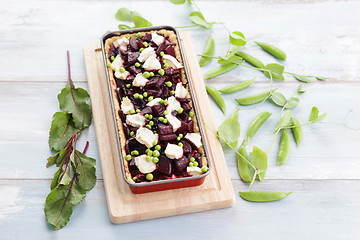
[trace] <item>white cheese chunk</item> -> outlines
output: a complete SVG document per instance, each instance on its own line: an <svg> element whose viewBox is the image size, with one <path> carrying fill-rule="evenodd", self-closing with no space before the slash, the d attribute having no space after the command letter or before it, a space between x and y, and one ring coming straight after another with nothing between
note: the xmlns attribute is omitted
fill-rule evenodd
<svg viewBox="0 0 360 240"><path fill-rule="evenodd" d="M143 65L143 68L146 70L157 70L161 69L161 65L158 59L154 56L151 56L148 58L147 59Z"/></svg>
<svg viewBox="0 0 360 240"><path fill-rule="evenodd" d="M148 79L144 77L142 73L138 73L140 74L137 74L133 82L133 86L140 87L141 87L145 86L148 81L149 83L149 80Z"/></svg>
<svg viewBox="0 0 360 240"><path fill-rule="evenodd" d="M159 46L161 44L164 42L164 37L154 32L150 35L152 35L152 40L155 44Z"/></svg>
<svg viewBox="0 0 360 240"><path fill-rule="evenodd" d="M187 133L184 138L188 140L194 144L197 148L200 148L202 145L201 139L201 135L198 133Z"/></svg>
<svg viewBox="0 0 360 240"><path fill-rule="evenodd" d="M168 100L168 104L166 109L170 114L173 110L177 110L182 107L181 106L181 105L179 101L173 96L170 97L166 100Z"/></svg>
<svg viewBox="0 0 360 240"><path fill-rule="evenodd" d="M150 56L152 56L156 57L156 52L155 54L154 48L150 47L146 48L140 53L140 54L138 58L138 59L139 62L143 62L147 60Z"/></svg>
<svg viewBox="0 0 360 240"><path fill-rule="evenodd" d="M156 171L156 164L151 161L147 161L146 158L147 155L144 154L137 157L135 157L135 164L138 168L141 173L145 174L153 172L155 169Z"/></svg>
<svg viewBox="0 0 360 240"><path fill-rule="evenodd" d="M177 59L170 55L166 54L163 56L163 60L167 60L166 61L170 66L171 68L176 69L183 68L183 67L177 60Z"/></svg>
<svg viewBox="0 0 360 240"><path fill-rule="evenodd" d="M166 118L171 126L172 126L173 130L173 132L176 132L179 127L180 129L181 125L181 121L169 112L166 116Z"/></svg>
<svg viewBox="0 0 360 240"><path fill-rule="evenodd" d="M188 92L185 87L184 87L182 83L177 83L175 90L175 97L184 98L187 96Z"/></svg>
<svg viewBox="0 0 360 240"><path fill-rule="evenodd" d="M166 156L171 159L180 159L183 155L183 148L178 146L179 145L173 144L168 143L166 147L165 152Z"/></svg>
<svg viewBox="0 0 360 240"><path fill-rule="evenodd" d="M160 104L160 101L163 99L159 98L156 98L146 104L146 106L147 106L151 107L155 105Z"/></svg>
<svg viewBox="0 0 360 240"><path fill-rule="evenodd" d="M119 71L120 68L124 66L123 65L124 61L120 55L117 55L114 60L111 64L111 69L114 71Z"/></svg>
<svg viewBox="0 0 360 240"><path fill-rule="evenodd" d="M115 77L118 79L125 80L131 75L130 72L126 71L122 73L118 70L115 70Z"/></svg>
<svg viewBox="0 0 360 240"><path fill-rule="evenodd" d="M119 39L113 43L115 47L120 47L120 49L126 51L127 49L128 43L129 45L129 40L126 38L123 38Z"/></svg>
<svg viewBox="0 0 360 240"><path fill-rule="evenodd" d="M201 168L194 166L192 167L187 167L187 171L190 175L194 176L201 175L202 173Z"/></svg>
<svg viewBox="0 0 360 240"><path fill-rule="evenodd" d="M135 127L140 127L145 125L146 119L141 113L136 113L138 114L127 115L126 118L126 122L127 124L132 126Z"/></svg>
<svg viewBox="0 0 360 240"><path fill-rule="evenodd" d="M158 134L154 134L150 129L143 127L141 127L137 130L135 138L138 142L147 146L147 148L150 148L154 146L153 142L158 142Z"/></svg>
<svg viewBox="0 0 360 240"><path fill-rule="evenodd" d="M129 114L129 111L134 109L134 106L130 99L127 97L123 98L123 99L121 103L121 110L122 110L124 114Z"/></svg>

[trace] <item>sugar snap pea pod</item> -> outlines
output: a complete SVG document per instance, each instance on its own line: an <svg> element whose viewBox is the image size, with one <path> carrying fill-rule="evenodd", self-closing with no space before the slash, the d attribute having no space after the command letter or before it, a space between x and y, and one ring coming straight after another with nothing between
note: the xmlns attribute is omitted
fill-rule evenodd
<svg viewBox="0 0 360 240"><path fill-rule="evenodd" d="M212 69L205 73L204 78L204 80L210 79L226 73L234 69L240 65L234 63L231 63L227 64L221 65L217 67Z"/></svg>
<svg viewBox="0 0 360 240"><path fill-rule="evenodd" d="M303 136L302 128L300 123L297 119L292 117L291 119L292 121L292 131L295 141L297 145L297 147L299 146L302 140L302 134Z"/></svg>
<svg viewBox="0 0 360 240"><path fill-rule="evenodd" d="M265 66L260 60L256 58L249 54L242 52L236 52L235 55L242 57L246 62L254 66L255 67L263 69Z"/></svg>
<svg viewBox="0 0 360 240"><path fill-rule="evenodd" d="M226 106L225 102L220 93L218 90L211 86L206 86L206 89L209 94L214 100L217 104L224 114L225 116L226 110Z"/></svg>
<svg viewBox="0 0 360 240"><path fill-rule="evenodd" d="M282 132L281 140L280 141L280 145L278 153L277 164L278 165L284 164L287 160L289 156L290 150L290 139L289 134L287 130L288 129L283 129Z"/></svg>
<svg viewBox="0 0 360 240"><path fill-rule="evenodd" d="M250 87L253 82L254 82L255 78L253 78L253 79L242 82L232 85L226 87L220 90L218 90L222 93L228 94L229 93L233 93L247 88Z"/></svg>
<svg viewBox="0 0 360 240"><path fill-rule="evenodd" d="M256 44L262 48L262 49L270 54L275 57L281 60L285 61L287 57L287 55L280 49L270 44L262 42L257 42L255 41Z"/></svg>
<svg viewBox="0 0 360 240"><path fill-rule="evenodd" d="M265 191L250 191L246 192L239 192L240 196L245 200L252 202L268 202L280 200L286 197L292 193L293 192L283 192Z"/></svg>
<svg viewBox="0 0 360 240"><path fill-rule="evenodd" d="M264 92L249 96L243 98L239 98L235 99L238 103L238 104L243 105L250 105L258 103L264 101L271 96L272 93L278 89L274 89L272 90L271 90Z"/></svg>
<svg viewBox="0 0 360 240"><path fill-rule="evenodd" d="M248 157L246 149L246 144L245 139L240 146L240 147L238 151L242 157L238 155L237 158L237 163L238 171L242 180L245 182L251 182L252 180L251 175L250 166L247 160L248 160Z"/></svg>
<svg viewBox="0 0 360 240"><path fill-rule="evenodd" d="M247 143L249 143L252 138L256 133L258 130L263 124L272 114L273 113L266 112L262 112L252 121L247 131Z"/></svg>
<svg viewBox="0 0 360 240"><path fill-rule="evenodd" d="M212 56L213 56L215 45L213 37L210 35L206 43L203 53L203 55ZM203 57L205 56L201 57L199 64L201 66L206 66L211 60L211 58L209 57Z"/></svg>

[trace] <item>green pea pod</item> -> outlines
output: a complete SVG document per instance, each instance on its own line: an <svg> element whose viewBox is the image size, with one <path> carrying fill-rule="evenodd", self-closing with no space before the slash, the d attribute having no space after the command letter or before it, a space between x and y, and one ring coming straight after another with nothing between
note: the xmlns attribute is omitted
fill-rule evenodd
<svg viewBox="0 0 360 240"><path fill-rule="evenodd" d="M262 48L262 49L270 54L275 57L281 60L285 61L287 57L287 55L280 49L270 44L262 42L257 42L255 41L256 44Z"/></svg>
<svg viewBox="0 0 360 240"><path fill-rule="evenodd" d="M241 156L238 155L237 158L237 163L238 171L242 180L245 182L250 182L252 181L250 167L248 160L248 157L246 149L246 144L245 139L240 146L239 150L237 151L239 152Z"/></svg>
<svg viewBox="0 0 360 240"><path fill-rule="evenodd" d="M212 69L205 73L204 78L204 80L210 79L226 73L234 69L239 66L238 64L231 63L227 64L221 65L217 67Z"/></svg>
<svg viewBox="0 0 360 240"><path fill-rule="evenodd" d="M206 43L203 53L203 55L212 56L213 56L215 45L215 43L213 37L210 35ZM203 57L205 56L201 57L199 64L201 67L204 66L205 66L210 63L211 59L210 57Z"/></svg>
<svg viewBox="0 0 360 240"><path fill-rule="evenodd" d="M250 87L253 82L254 82L255 78L253 78L253 79L242 82L232 85L226 87L220 90L218 90L222 93L228 94L229 93L233 93L247 88Z"/></svg>
<svg viewBox="0 0 360 240"><path fill-rule="evenodd" d="M273 113L266 112L262 112L252 121L247 131L247 142L248 144L258 130L263 124L272 114Z"/></svg>
<svg viewBox="0 0 360 240"><path fill-rule="evenodd" d="M302 128L300 123L297 119L292 117L291 119L292 121L292 131L295 141L297 145L298 148L302 140L302 134L303 136Z"/></svg>
<svg viewBox="0 0 360 240"><path fill-rule="evenodd" d="M265 191L250 191L246 192L239 192L240 196L245 200L252 202L268 202L280 200L286 197L292 193L293 192L283 192Z"/></svg>
<svg viewBox="0 0 360 240"><path fill-rule="evenodd" d="M249 96L243 98L239 98L235 99L238 103L238 104L243 105L250 105L265 101L266 99L270 97L273 92L277 90L278 89L273 89L275 90L271 90L264 92Z"/></svg>
<svg viewBox="0 0 360 240"><path fill-rule="evenodd" d="M258 170L256 178L260 181L261 181L264 179L268 166L268 157L266 153L259 148L255 146L254 145L253 150L250 154L251 162Z"/></svg>
<svg viewBox="0 0 360 240"><path fill-rule="evenodd" d="M246 53L242 52L236 52L235 55L240 56L242 58L248 63L254 66L255 67L262 69L264 69L265 65L258 59Z"/></svg>
<svg viewBox="0 0 360 240"><path fill-rule="evenodd" d="M280 139L280 144L277 161L277 165L279 165L284 164L287 160L289 156L290 150L290 139L289 134L287 130L288 129L283 129L282 132L281 141Z"/></svg>
<svg viewBox="0 0 360 240"><path fill-rule="evenodd" d="M214 100L217 104L224 114L225 116L226 110L226 106L225 102L220 93L220 92L213 87L211 86L206 86L206 89L209 94Z"/></svg>

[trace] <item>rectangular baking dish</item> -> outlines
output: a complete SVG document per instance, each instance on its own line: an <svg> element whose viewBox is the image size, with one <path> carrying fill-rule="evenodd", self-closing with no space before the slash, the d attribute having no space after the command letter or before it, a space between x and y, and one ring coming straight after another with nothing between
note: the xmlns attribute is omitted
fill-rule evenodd
<svg viewBox="0 0 360 240"><path fill-rule="evenodd" d="M113 116L116 133L117 144L119 152L121 164L122 174L124 179L119 179L119 181L125 181L128 185L131 191L136 194L173 189L189 187L201 185L205 181L205 177L210 173L211 169L209 156L203 131L198 113L199 113L196 101L194 101L194 90L192 87L187 68L182 49L178 32L175 28L168 26L156 26L150 27L133 29L110 32L104 35L101 39L101 44L106 75L112 109ZM190 93L194 111L202 141L205 156L207 159L207 163L209 170L201 175L186 177L169 179L149 182L135 183L129 181L126 177L126 171L124 162L126 161L122 153L123 146L121 146L118 124L117 123L116 113L114 105L114 97L118 98L111 86L107 64L105 44L106 40L115 36L119 36L125 34L129 34L141 32L155 31L157 30L170 30L174 32L176 36L179 47L183 65L183 68L188 85Z"/></svg>

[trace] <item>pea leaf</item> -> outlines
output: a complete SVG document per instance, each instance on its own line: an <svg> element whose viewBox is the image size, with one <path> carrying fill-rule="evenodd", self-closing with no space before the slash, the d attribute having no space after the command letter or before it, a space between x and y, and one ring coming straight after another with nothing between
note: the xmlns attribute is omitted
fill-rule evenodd
<svg viewBox="0 0 360 240"><path fill-rule="evenodd" d="M249 191L247 192L239 192L240 196L245 200L252 202L266 202L277 201L282 199L286 197L292 193L293 192L284 192L264 191Z"/></svg>
<svg viewBox="0 0 360 240"><path fill-rule="evenodd" d="M270 63L272 64L267 64L265 67L268 71L266 71L264 73L269 79L270 77L270 73L268 72L269 70L271 72L272 76L273 79L276 80L284 81L283 72L284 74L284 66L274 63Z"/></svg>
<svg viewBox="0 0 360 240"><path fill-rule="evenodd" d="M119 30L124 30L132 28L131 27L127 25L123 24L119 24L118 27Z"/></svg>
<svg viewBox="0 0 360 240"><path fill-rule="evenodd" d="M183 4L187 1L185 0L170 0L171 3L179 5Z"/></svg>
<svg viewBox="0 0 360 240"><path fill-rule="evenodd" d="M278 92L274 92L271 97L271 100L277 105L281 107L283 107L287 102L286 98L285 97L282 93Z"/></svg>
<svg viewBox="0 0 360 240"><path fill-rule="evenodd" d="M239 152L241 156L238 155L237 157L237 161L238 171L242 180L246 182L251 182L252 180L251 175L250 166L247 160L248 160L248 155L246 149L246 141L244 140L241 145L238 151Z"/></svg>
<svg viewBox="0 0 360 240"><path fill-rule="evenodd" d="M306 92L305 88L304 90L303 88L303 84L300 83L297 89L297 93L302 94Z"/></svg>
<svg viewBox="0 0 360 240"><path fill-rule="evenodd" d="M91 111L90 106L86 103L89 99L89 95L85 89L79 88L75 88L71 80L71 89L67 83L65 87L64 87L59 95L58 93L58 99L61 110L67 113L71 114L73 122L74 122L75 128L80 129L88 128L91 123Z"/></svg>
<svg viewBox="0 0 360 240"><path fill-rule="evenodd" d="M92 158L88 157L82 153L76 150L75 154L75 158L77 163L76 172L78 174L79 178L79 184L86 190L91 190L95 185L96 181L95 168L96 160Z"/></svg>
<svg viewBox="0 0 360 240"><path fill-rule="evenodd" d="M194 23L209 29L212 28L212 24L207 22L204 17L200 12L196 11L195 11L191 13L190 12L189 18L188 16L189 20L190 20Z"/></svg>
<svg viewBox="0 0 360 240"><path fill-rule="evenodd" d="M53 120L51 126L49 134L49 146L52 150L59 151L61 150L70 138L72 136L78 131L75 127L73 122L69 113L56 112L53 116Z"/></svg>
<svg viewBox="0 0 360 240"><path fill-rule="evenodd" d="M290 109L294 108L299 104L300 100L298 97L292 96L294 97L292 97L288 100L286 105L285 108Z"/></svg>
<svg viewBox="0 0 360 240"><path fill-rule="evenodd" d="M120 21L131 21L131 13L129 9L122 7L124 8L120 8L115 15L115 18Z"/></svg>
<svg viewBox="0 0 360 240"><path fill-rule="evenodd" d="M291 111L289 110L287 110L284 115L283 115L278 123L278 124L275 130L275 133L280 129L284 127L286 127L290 126L292 122L291 119Z"/></svg>
<svg viewBox="0 0 360 240"><path fill-rule="evenodd" d="M316 121L317 117L318 119L319 111L317 107L313 107L310 114L309 118L309 122L311 122Z"/></svg>
<svg viewBox="0 0 360 240"><path fill-rule="evenodd" d="M237 146L239 137L240 137L240 125L238 121L238 113L239 109L236 109L238 110L234 113L220 125L218 129L217 134L220 138L231 146L233 147Z"/></svg>
<svg viewBox="0 0 360 240"><path fill-rule="evenodd" d="M297 80L302 82L309 83L311 82L311 78L310 80L308 77L300 75L294 75L294 76Z"/></svg>
<svg viewBox="0 0 360 240"><path fill-rule="evenodd" d="M207 41L202 55L213 56L214 52L215 44L213 37L210 35ZM211 57L203 57L205 56L201 57L199 64L201 66L205 66L210 63L211 59Z"/></svg>
<svg viewBox="0 0 360 240"><path fill-rule="evenodd" d="M252 163L258 170L256 178L261 181L264 179L268 165L268 157L266 153L264 152L259 148L255 146L254 145L253 150L250 154L250 158Z"/></svg>
<svg viewBox="0 0 360 240"><path fill-rule="evenodd" d="M244 46L246 43L245 37L242 32L237 31L235 31L231 33L230 32L229 37L230 43L236 46Z"/></svg>
<svg viewBox="0 0 360 240"><path fill-rule="evenodd" d="M140 16L135 15L135 16L132 17L132 19L135 25L135 28L149 27L152 26L152 23L151 23L142 17Z"/></svg>

